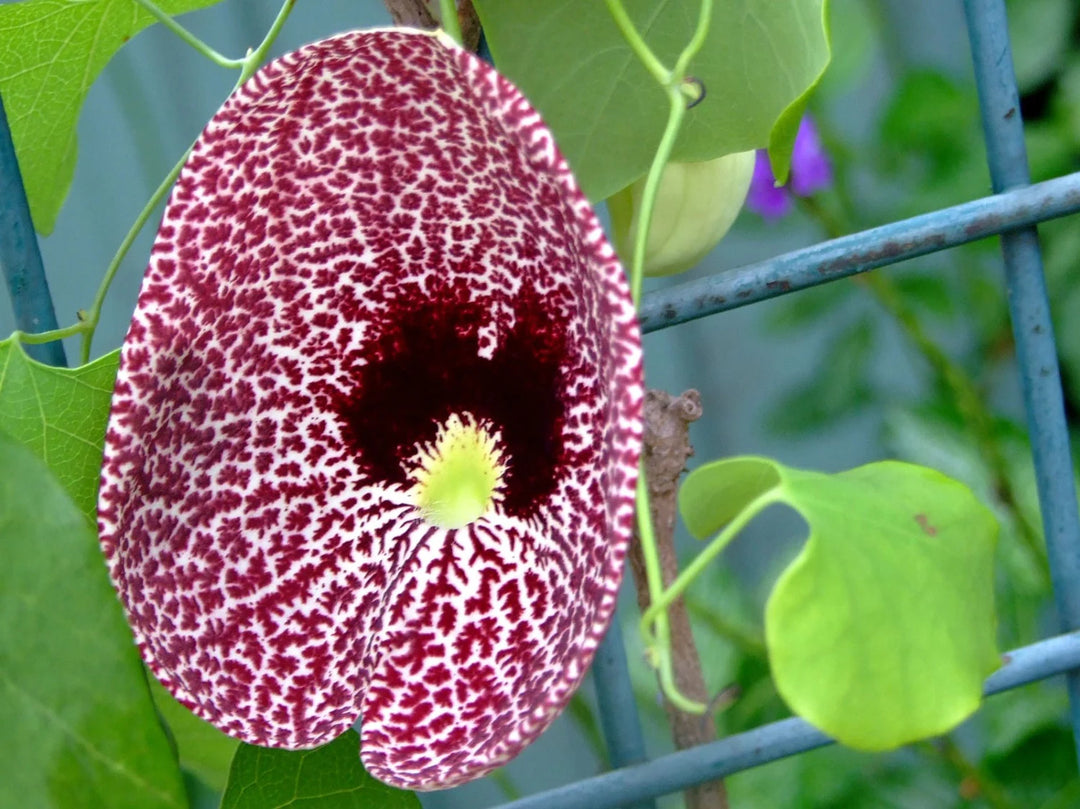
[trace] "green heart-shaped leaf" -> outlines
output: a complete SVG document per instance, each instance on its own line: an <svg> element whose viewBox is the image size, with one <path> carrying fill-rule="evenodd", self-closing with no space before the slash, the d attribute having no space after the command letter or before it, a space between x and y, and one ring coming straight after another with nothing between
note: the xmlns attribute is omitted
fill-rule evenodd
<svg viewBox="0 0 1080 809"><path fill-rule="evenodd" d="M413 793L391 787L373 778L364 770L359 757L359 735L351 729L332 742L316 749L293 751L263 748L241 743L233 762L228 784L220 809L420 809L420 802Z"/></svg>
<svg viewBox="0 0 1080 809"><path fill-rule="evenodd" d="M0 781L0 806L69 809L183 809L187 803L177 763L153 707L137 650L109 580L93 529L54 476L30 450L6 434L0 433L0 614L0 713L3 718L0 751L4 774Z"/></svg>
<svg viewBox="0 0 1080 809"><path fill-rule="evenodd" d="M517 84L542 114L587 196L594 201L611 196L647 172L667 119L668 101L653 78L647 73L614 24L605 3L574 0L474 0L498 69ZM790 154L807 95L820 78L830 58L825 22L825 0L746 0L740 3L714 2L708 38L689 70L706 87L707 97L688 112L672 158L676 162L699 162L740 151L770 146L776 177L786 177ZM625 8L654 52L670 67L692 35L699 13L699 0L624 0Z"/></svg>
<svg viewBox="0 0 1080 809"><path fill-rule="evenodd" d="M832 475L791 469L766 458L738 458L705 465L688 476L680 492L680 507L687 526L697 536L706 536L736 518L747 505L756 511L772 502L785 502L805 518L811 530L804 549L779 578L766 606L766 633L770 663L779 692L794 711L844 744L863 750L884 750L949 730L973 712L979 704L983 679L999 665L993 598L993 558L998 526L993 516L965 486L927 468L889 460Z"/></svg>

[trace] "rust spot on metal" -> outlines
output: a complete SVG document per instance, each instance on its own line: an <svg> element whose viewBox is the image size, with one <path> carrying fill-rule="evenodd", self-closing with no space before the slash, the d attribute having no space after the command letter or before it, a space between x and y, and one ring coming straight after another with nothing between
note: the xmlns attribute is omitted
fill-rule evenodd
<svg viewBox="0 0 1080 809"><path fill-rule="evenodd" d="M867 269L924 253L947 248L949 245L944 233L935 233L920 239L890 239L873 249L849 252L841 257L822 263L817 270L820 275L850 272L859 268Z"/></svg>
<svg viewBox="0 0 1080 809"><path fill-rule="evenodd" d="M739 300L744 299L752 295L753 291L749 289L745 289L738 292L736 296Z"/></svg>
<svg viewBox="0 0 1080 809"><path fill-rule="evenodd" d="M661 316L666 320L670 321L676 319L678 315L678 311L674 305L669 303L662 308Z"/></svg>
<svg viewBox="0 0 1080 809"><path fill-rule="evenodd" d="M969 239L981 238L1004 231L1010 227L1014 227L1015 215L1007 219L998 214L987 214L973 219L964 226L965 237ZM1020 215L1020 210L1015 213Z"/></svg>
<svg viewBox="0 0 1080 809"><path fill-rule="evenodd" d="M983 238L1022 226L1022 220L1044 219L1051 215L1051 210L1053 217L1063 216L1067 211L1075 209L1080 203L1080 192L1074 189L1070 189L1060 196L1043 195L1030 204L1014 209L1010 216L1006 217L996 214L988 214L977 217L965 224L963 231L968 240Z"/></svg>
<svg viewBox="0 0 1080 809"><path fill-rule="evenodd" d="M787 292L791 289L791 285L789 281L785 279L783 279L776 281L771 281L766 284L766 287L771 290L778 289L783 292Z"/></svg>
<svg viewBox="0 0 1080 809"><path fill-rule="evenodd" d="M1003 118L1006 120L1010 119L1015 116L1016 112L1016 107L1010 107L1008 111L1004 114Z"/></svg>

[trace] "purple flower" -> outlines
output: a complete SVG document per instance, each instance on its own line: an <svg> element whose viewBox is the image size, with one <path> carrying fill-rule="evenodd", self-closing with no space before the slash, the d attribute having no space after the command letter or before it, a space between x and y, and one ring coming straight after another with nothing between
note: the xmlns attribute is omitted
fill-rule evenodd
<svg viewBox="0 0 1080 809"><path fill-rule="evenodd" d="M777 186L766 150L758 150L746 206L767 220L774 221L786 215L790 210L792 203L791 195L809 196L829 186L832 181L832 169L830 161L811 118L807 115L802 119L794 144L791 163L790 175L786 184Z"/></svg>

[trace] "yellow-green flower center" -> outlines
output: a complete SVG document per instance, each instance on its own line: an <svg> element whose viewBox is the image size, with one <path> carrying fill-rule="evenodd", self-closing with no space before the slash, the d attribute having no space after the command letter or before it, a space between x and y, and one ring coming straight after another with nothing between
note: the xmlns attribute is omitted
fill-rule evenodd
<svg viewBox="0 0 1080 809"><path fill-rule="evenodd" d="M440 426L433 442L419 447L415 457L412 476L415 482L415 504L427 522L443 529L461 528L473 522L489 510L496 498L506 468L498 444L498 438L486 423L478 423L468 412L460 416L454 413Z"/></svg>

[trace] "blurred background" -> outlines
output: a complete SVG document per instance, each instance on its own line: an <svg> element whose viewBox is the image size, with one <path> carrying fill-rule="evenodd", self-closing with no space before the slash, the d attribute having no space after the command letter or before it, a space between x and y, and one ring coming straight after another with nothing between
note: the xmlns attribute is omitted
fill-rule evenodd
<svg viewBox="0 0 1080 809"><path fill-rule="evenodd" d="M701 392L705 416L691 428L696 455L691 464L734 454L768 455L790 465L833 472L889 456L924 463L966 481L997 511L1005 526L999 553L1001 648L1029 643L1055 630L1052 611L996 241L988 241L650 335L646 339L648 383L673 393L694 387ZM832 0L833 62L810 107L833 164L834 184L773 222L744 210L730 234L700 267L675 282L715 273L829 238L983 196L990 191L960 0ZM732 807L977 807L1043 809L1080 805L1080 793L1061 683L1047 682L996 698L952 736L879 757L830 748L734 776L728 783ZM92 300L103 270L150 193L225 98L235 80L159 26L146 30L116 56L90 91L79 125L79 157L73 188L54 233L41 244L61 326ZM779 510L762 515L692 590L689 600L708 681L714 691L738 682L743 694L717 721L721 733L736 732L789 714L772 687L761 640L762 609L774 576L798 551L806 528L798 518ZM1080 34L1077 3L1070 0L1017 0L1008 4L1034 180L1046 179L1080 168ZM427 809L475 809L597 773L606 767L589 683L547 734L494 778L420 798ZM1080 226L1071 218L1040 228L1073 427L1080 416ZM232 1L183 17L186 26L226 55L239 55L260 40L277 12L278 0ZM342 30L390 24L389 15L378 0L324 0L298 5L277 43L275 55ZM109 295L95 342L95 356L121 345L155 231L151 225L132 248ZM621 611L651 755L668 752L671 744L652 676L642 663L630 590ZM216 807L214 790L193 776L189 783L197 803ZM7 298L0 305L0 334L14 330ZM695 553L693 541L679 536L682 553ZM679 795L660 802L665 809L681 806Z"/></svg>

